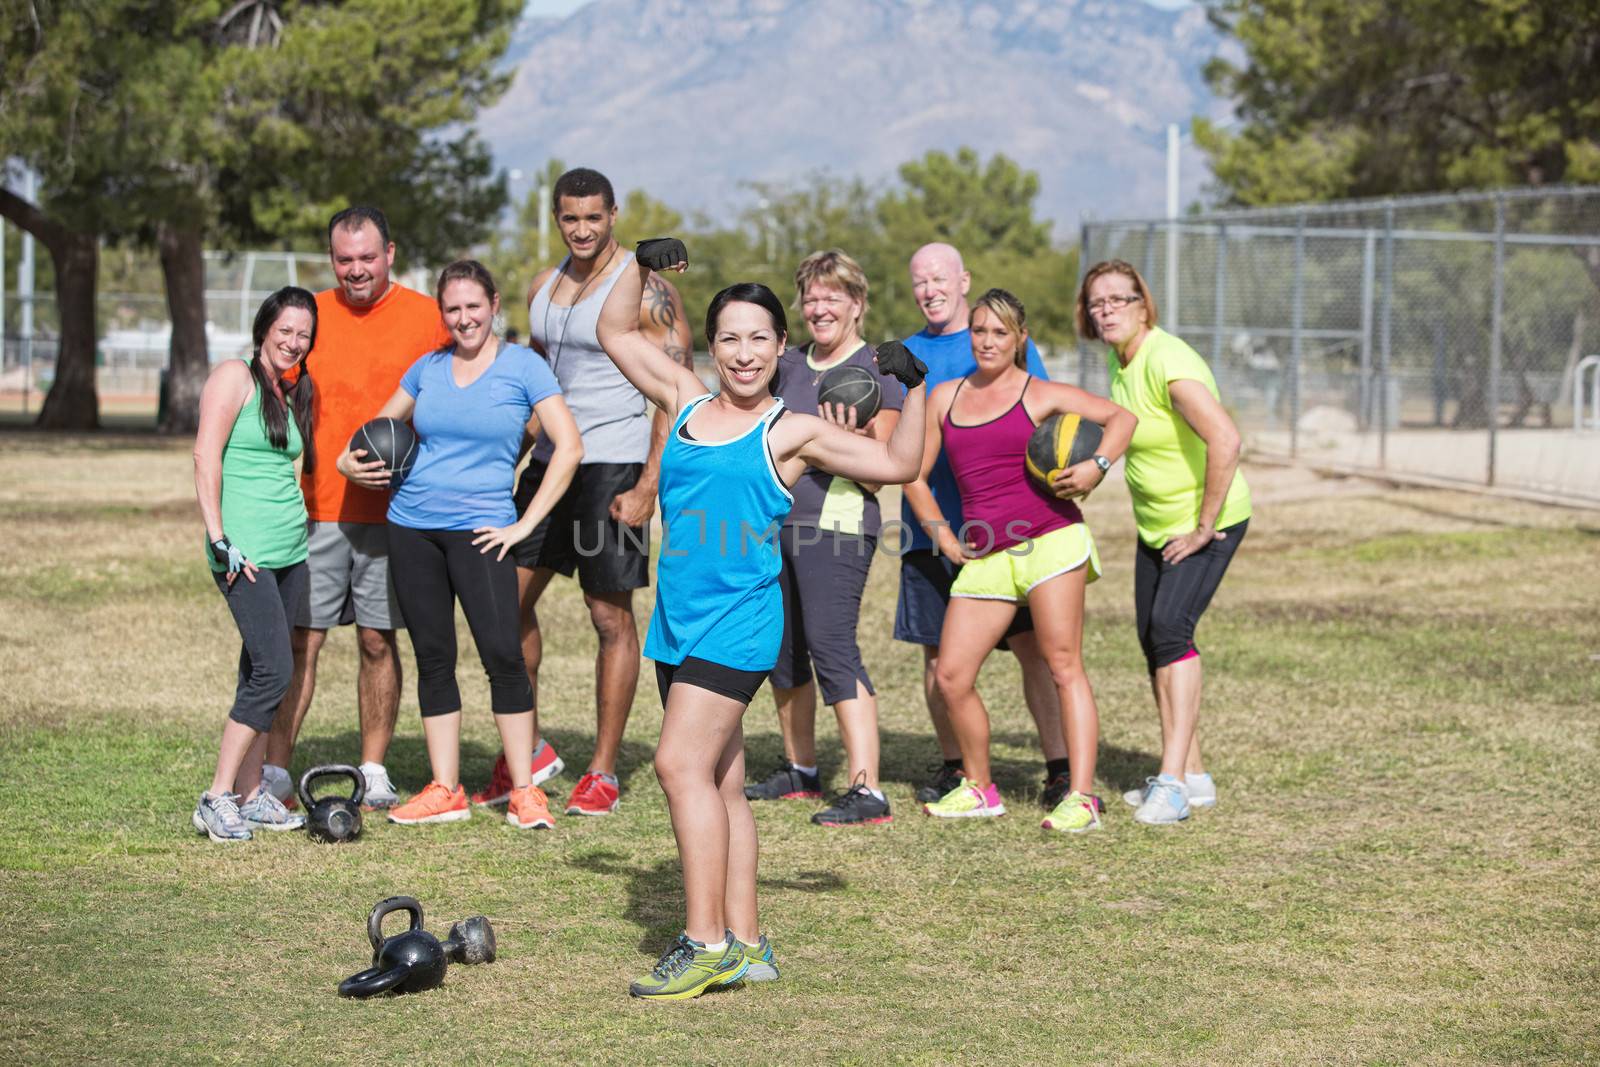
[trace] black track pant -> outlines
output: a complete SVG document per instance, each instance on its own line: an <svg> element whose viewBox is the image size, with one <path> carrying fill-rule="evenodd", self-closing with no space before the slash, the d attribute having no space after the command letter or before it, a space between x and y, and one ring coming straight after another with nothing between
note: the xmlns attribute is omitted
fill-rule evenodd
<svg viewBox="0 0 1600 1067"><path fill-rule="evenodd" d="M1249 519L1223 530L1227 539L1213 542L1175 565L1164 562L1161 549L1138 543L1135 574L1136 628L1150 673L1195 653L1194 635L1199 620L1215 593L1247 529Z"/></svg>
<svg viewBox="0 0 1600 1067"><path fill-rule="evenodd" d="M283 568L258 568L253 583L241 572L230 587L224 573L212 572L219 589L223 594L242 637L236 694L229 718L259 732L267 732L290 683L294 663L290 641L292 619L307 590L308 568L303 561Z"/></svg>
<svg viewBox="0 0 1600 1067"><path fill-rule="evenodd" d="M390 575L417 659L419 706L424 717L461 710L461 698L456 679L457 650L454 603L459 600L490 683L492 711L497 714L516 714L533 709L533 696L521 653L516 565L510 554L496 562L495 552L483 553L470 543L476 535L470 531L418 530L389 523Z"/></svg>

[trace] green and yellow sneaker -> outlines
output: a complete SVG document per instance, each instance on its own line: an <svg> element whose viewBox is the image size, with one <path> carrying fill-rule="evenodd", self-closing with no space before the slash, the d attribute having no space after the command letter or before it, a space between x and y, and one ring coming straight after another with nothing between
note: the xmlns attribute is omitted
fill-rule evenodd
<svg viewBox="0 0 1600 1067"><path fill-rule="evenodd" d="M750 967L750 962L737 938L729 930L725 934L726 948L717 952L707 952L705 945L681 934L662 956L650 973L630 984L630 995L643 999L667 1001L692 999L712 987L730 985L742 979Z"/></svg>
<svg viewBox="0 0 1600 1067"><path fill-rule="evenodd" d="M1072 833L1080 833L1101 828L1099 797L1071 791L1041 823L1041 828Z"/></svg>
<svg viewBox="0 0 1600 1067"><path fill-rule="evenodd" d="M963 777L958 784L940 799L923 805L924 814L944 818L974 818L1003 816L1006 811L996 784L992 783L981 789L975 782Z"/></svg>
<svg viewBox="0 0 1600 1067"><path fill-rule="evenodd" d="M766 935L762 933L756 946L739 942L748 961L748 969L744 976L744 980L750 982L776 981L779 977L779 971L775 963L775 956L771 945Z"/></svg>

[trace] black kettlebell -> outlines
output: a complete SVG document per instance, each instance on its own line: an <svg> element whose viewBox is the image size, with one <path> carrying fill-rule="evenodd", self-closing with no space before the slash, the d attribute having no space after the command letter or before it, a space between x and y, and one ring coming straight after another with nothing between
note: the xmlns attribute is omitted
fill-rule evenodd
<svg viewBox="0 0 1600 1067"><path fill-rule="evenodd" d="M299 782L298 795L306 813L306 831L312 839L328 843L336 843L354 840L362 831L362 815L360 805L366 792L365 777L357 768L347 765L326 765L308 770ZM330 796L315 801L311 794L311 785L318 778L335 776L348 777L354 782L354 793L348 797Z"/></svg>
<svg viewBox="0 0 1600 1067"><path fill-rule="evenodd" d="M443 983L448 963L445 946L433 935L423 930L423 910L418 900L405 896L395 896L381 901L373 908L368 920L368 936L373 948L372 966L339 982L338 991L341 996L363 998L385 993L406 994L436 988ZM411 917L409 930L386 939L382 934L382 923L385 916L394 911L408 911Z"/></svg>

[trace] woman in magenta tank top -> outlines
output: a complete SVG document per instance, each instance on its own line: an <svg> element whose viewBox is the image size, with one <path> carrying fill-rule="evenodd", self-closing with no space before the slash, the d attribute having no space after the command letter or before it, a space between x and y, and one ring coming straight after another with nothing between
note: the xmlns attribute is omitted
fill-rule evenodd
<svg viewBox="0 0 1600 1067"><path fill-rule="evenodd" d="M1022 302L1005 290L993 289L978 299L972 312L971 331L977 370L966 378L941 384L930 395L923 477L905 486L905 498L941 553L962 568L955 581L942 630L935 676L961 749L964 778L954 790L923 808L928 815L953 818L998 816L1006 812L989 770L989 715L974 685L983 662L1005 633L1021 603L1030 606L1042 655L1050 666L1058 691L1070 764L1071 790L1044 822L1044 828L1078 832L1099 827L1100 804L1093 791L1099 716L1081 660L1084 589L1100 572L1094 544L1076 501L1092 490L1127 447L1137 421L1126 409L1075 387L1034 378L1025 370L1026 328ZM1056 473L1053 494L1030 480L1024 462L1028 441L1037 423L1057 413L1075 414L1104 426L1100 455ZM942 447L960 488L964 523L959 531L949 527L925 480Z"/></svg>

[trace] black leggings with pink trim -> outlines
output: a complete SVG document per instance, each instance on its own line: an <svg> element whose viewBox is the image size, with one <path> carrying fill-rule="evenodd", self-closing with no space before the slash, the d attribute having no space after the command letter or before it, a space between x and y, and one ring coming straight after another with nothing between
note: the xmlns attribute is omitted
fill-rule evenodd
<svg viewBox="0 0 1600 1067"><path fill-rule="evenodd" d="M1136 627L1150 672L1198 654L1193 638L1199 621L1215 593L1249 525L1249 519L1222 530L1227 535L1176 564L1169 564L1162 558L1162 550L1138 543L1135 577Z"/></svg>

